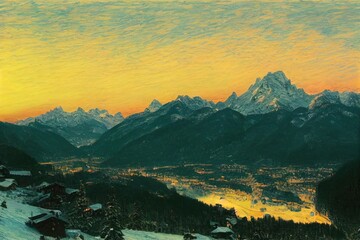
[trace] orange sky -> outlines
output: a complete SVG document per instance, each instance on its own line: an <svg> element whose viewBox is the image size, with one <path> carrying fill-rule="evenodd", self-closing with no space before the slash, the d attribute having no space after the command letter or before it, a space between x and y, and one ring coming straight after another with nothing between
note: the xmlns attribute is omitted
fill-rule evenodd
<svg viewBox="0 0 360 240"><path fill-rule="evenodd" d="M1 3L0 46L0 121L13 121L42 113L60 105L67 111L75 110L79 106L85 109L98 107L107 109L112 113L119 111L126 115L143 110L155 98L163 102L174 99L178 95L200 96L207 99L216 101L225 99L234 91L239 94L245 91L255 80L269 72L281 70L299 87L310 93L317 93L325 89L360 92L359 61L360 30L357 25L359 4L349 2L341 4L330 3L285 1L276 3L232 1L180 1L90 1L68 1L64 4L57 1L15 1L7 0Z"/></svg>

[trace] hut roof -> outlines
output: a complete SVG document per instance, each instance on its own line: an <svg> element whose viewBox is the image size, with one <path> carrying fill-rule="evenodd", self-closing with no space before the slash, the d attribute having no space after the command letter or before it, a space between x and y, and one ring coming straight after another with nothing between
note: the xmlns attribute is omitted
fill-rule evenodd
<svg viewBox="0 0 360 240"><path fill-rule="evenodd" d="M230 228L226 227L218 227L211 232L212 234L221 233L234 233Z"/></svg>
<svg viewBox="0 0 360 240"><path fill-rule="evenodd" d="M11 170L10 173L10 175L19 176L31 176L31 172L30 171L22 170Z"/></svg>
<svg viewBox="0 0 360 240"><path fill-rule="evenodd" d="M16 181L13 179L5 179L5 180L0 182L0 187L7 188L14 184L16 184Z"/></svg>
<svg viewBox="0 0 360 240"><path fill-rule="evenodd" d="M71 194L79 192L79 190L78 189L66 188L65 190L66 194L72 195Z"/></svg>
<svg viewBox="0 0 360 240"><path fill-rule="evenodd" d="M102 209L102 204L98 203L92 205L90 205L89 208L94 211L96 211Z"/></svg>
<svg viewBox="0 0 360 240"><path fill-rule="evenodd" d="M49 219L53 218L59 221L61 221L65 223L67 223L67 221L61 217L58 217L52 214L47 213L43 213L32 217L29 217L30 220L35 224L36 224L47 221Z"/></svg>

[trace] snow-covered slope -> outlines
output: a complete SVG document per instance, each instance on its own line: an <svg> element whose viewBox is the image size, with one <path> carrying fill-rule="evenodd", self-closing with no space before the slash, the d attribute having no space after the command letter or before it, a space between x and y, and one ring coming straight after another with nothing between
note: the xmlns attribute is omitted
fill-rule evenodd
<svg viewBox="0 0 360 240"><path fill-rule="evenodd" d="M359 107L360 109L360 93L351 92L347 91L344 92L340 93L339 92L340 99L342 104L343 104L350 107Z"/></svg>
<svg viewBox="0 0 360 240"><path fill-rule="evenodd" d="M18 188L17 190L6 192L0 191L0 201L6 200L7 204L7 208L0 207L0 240L37 240L40 238L41 234L36 231L36 229L29 227L25 224L29 216L36 215L41 213L48 212L48 210L33 206L23 203L24 199L28 197L29 194L36 194L26 189ZM123 232L125 236L125 240L181 240L184 238L180 235L167 234L132 230L124 229ZM80 233L85 237L86 240L98 240L102 238L96 237L83 233ZM197 234L199 240L210 240L211 238ZM46 237L47 240L54 240L54 238ZM74 238L64 238L69 240Z"/></svg>
<svg viewBox="0 0 360 240"><path fill-rule="evenodd" d="M40 238L41 234L36 231L36 229L27 226L24 222L28 221L28 217L36 215L41 213L48 212L48 210L22 203L23 197L27 195L29 191L20 188L17 190L8 192L4 192L0 191L0 199L1 201L5 200L7 203L7 208L0 207L0 240L37 240ZM84 234L86 240L93 240L97 239L97 238ZM47 237L49 240L54 238Z"/></svg>
<svg viewBox="0 0 360 240"><path fill-rule="evenodd" d="M149 240L151 239L156 240L183 240L183 236L179 235L168 234L160 233L148 232L142 231L128 230L126 229L122 231L124 233L125 237L126 240L142 240L140 239ZM195 239L200 240L210 240L214 238L212 238L198 234L194 234L197 238Z"/></svg>
<svg viewBox="0 0 360 240"><path fill-rule="evenodd" d="M304 90L298 88L294 85L292 85L290 81L282 71L272 73L268 73L263 79L257 79L255 83L243 94L239 97L234 93L224 102L225 106L236 110L245 115L252 114L262 114L281 109L292 110L301 107L308 107L312 97L304 92Z"/></svg>
<svg viewBox="0 0 360 240"><path fill-rule="evenodd" d="M25 125L40 128L45 128L60 135L76 146L81 146L91 144L102 134L109 129L118 124L124 119L120 112L112 115L106 110L101 110L97 108L92 109L87 112L80 108L73 112L65 112L62 107L58 107L44 114L38 116L34 118L30 118L17 122L18 125Z"/></svg>

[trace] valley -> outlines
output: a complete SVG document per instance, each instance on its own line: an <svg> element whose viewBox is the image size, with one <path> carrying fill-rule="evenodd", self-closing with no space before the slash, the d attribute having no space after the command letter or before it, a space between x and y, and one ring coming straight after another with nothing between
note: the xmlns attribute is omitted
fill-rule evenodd
<svg viewBox="0 0 360 240"><path fill-rule="evenodd" d="M117 181L130 176L141 176L154 178L164 183L171 189L175 189L179 194L193 198L210 205L218 205L228 209L234 208L239 217L256 218L262 218L269 215L286 220L291 220L295 222L308 223L314 222L331 224L330 220L316 211L314 201L317 183L322 180L330 177L339 166L335 164L308 167L298 166L279 167L261 166L250 166L234 164L229 165L197 164L190 164L169 166L119 169L101 167L101 159L89 158L59 161L54 163L45 163L52 165L54 169L59 170L66 174L70 174L80 171L86 171L91 172L100 171Z"/></svg>

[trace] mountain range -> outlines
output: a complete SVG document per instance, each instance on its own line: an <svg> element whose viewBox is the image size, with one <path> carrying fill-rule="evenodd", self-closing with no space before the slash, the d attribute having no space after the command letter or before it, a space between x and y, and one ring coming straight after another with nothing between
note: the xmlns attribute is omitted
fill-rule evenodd
<svg viewBox="0 0 360 240"><path fill-rule="evenodd" d="M241 164L262 163L289 164L314 164L328 162L338 163L354 159L358 153L358 144L359 138L358 133L360 118L360 109L336 105L326 105L312 109L300 108L293 111L281 110L265 114L249 115L245 116L238 112L228 108L214 112L209 108L191 112L187 106L181 103L176 103L163 115L156 117L152 116L152 131L142 132L136 136L132 135L130 141L127 135L123 135L124 131L109 131L92 146L96 154L110 154L109 159L105 164L111 166L140 166L197 163L237 163ZM132 132L134 126L127 126L126 131ZM116 129L120 130L121 123Z"/></svg>
<svg viewBox="0 0 360 240"><path fill-rule="evenodd" d="M293 85L282 71L268 74L251 85L245 93L239 96L233 92L226 101L216 103L197 97L179 96L174 100L164 104L155 99L144 111L124 118L119 114L111 115L105 110L94 109L86 112L80 108L76 112L67 113L61 108L57 108L37 117L24 120L16 123L32 129L30 131L50 132L61 136L80 149L76 149L77 154L85 153L106 159L104 164L110 166L133 166L176 164L196 162L223 163L248 163L311 164L325 162L341 162L353 159L358 153L360 113L360 94L351 92L334 92L326 90L316 95L311 95ZM29 153L22 145L20 149L34 157L38 157ZM64 154L70 156L71 151Z"/></svg>
<svg viewBox="0 0 360 240"><path fill-rule="evenodd" d="M68 140L69 142L77 147L88 145L96 141L104 132L123 121L123 117L121 113L117 113L114 115L109 114L107 110L101 110L97 108L92 109L87 112L80 108L73 112L65 112L62 107L58 107L46 113L33 118L28 118L24 120L17 122L18 125L32 126L33 128L45 129L58 134Z"/></svg>
<svg viewBox="0 0 360 240"><path fill-rule="evenodd" d="M243 95L237 96L235 92L224 102L214 103L198 97L180 96L174 100L163 105L157 104L159 110L153 111L148 111L130 116L121 123L105 133L92 145L88 149L91 153L108 158L105 164L112 166L126 166L162 165L172 163L178 164L196 162L222 163L227 162L248 163L259 162L292 163L297 164L305 163L336 162L350 160L357 156L357 145L359 138L356 130L359 126L360 94L349 92L344 93L325 91L316 95L310 95L293 85L283 72L268 73L263 79L258 79Z"/></svg>

